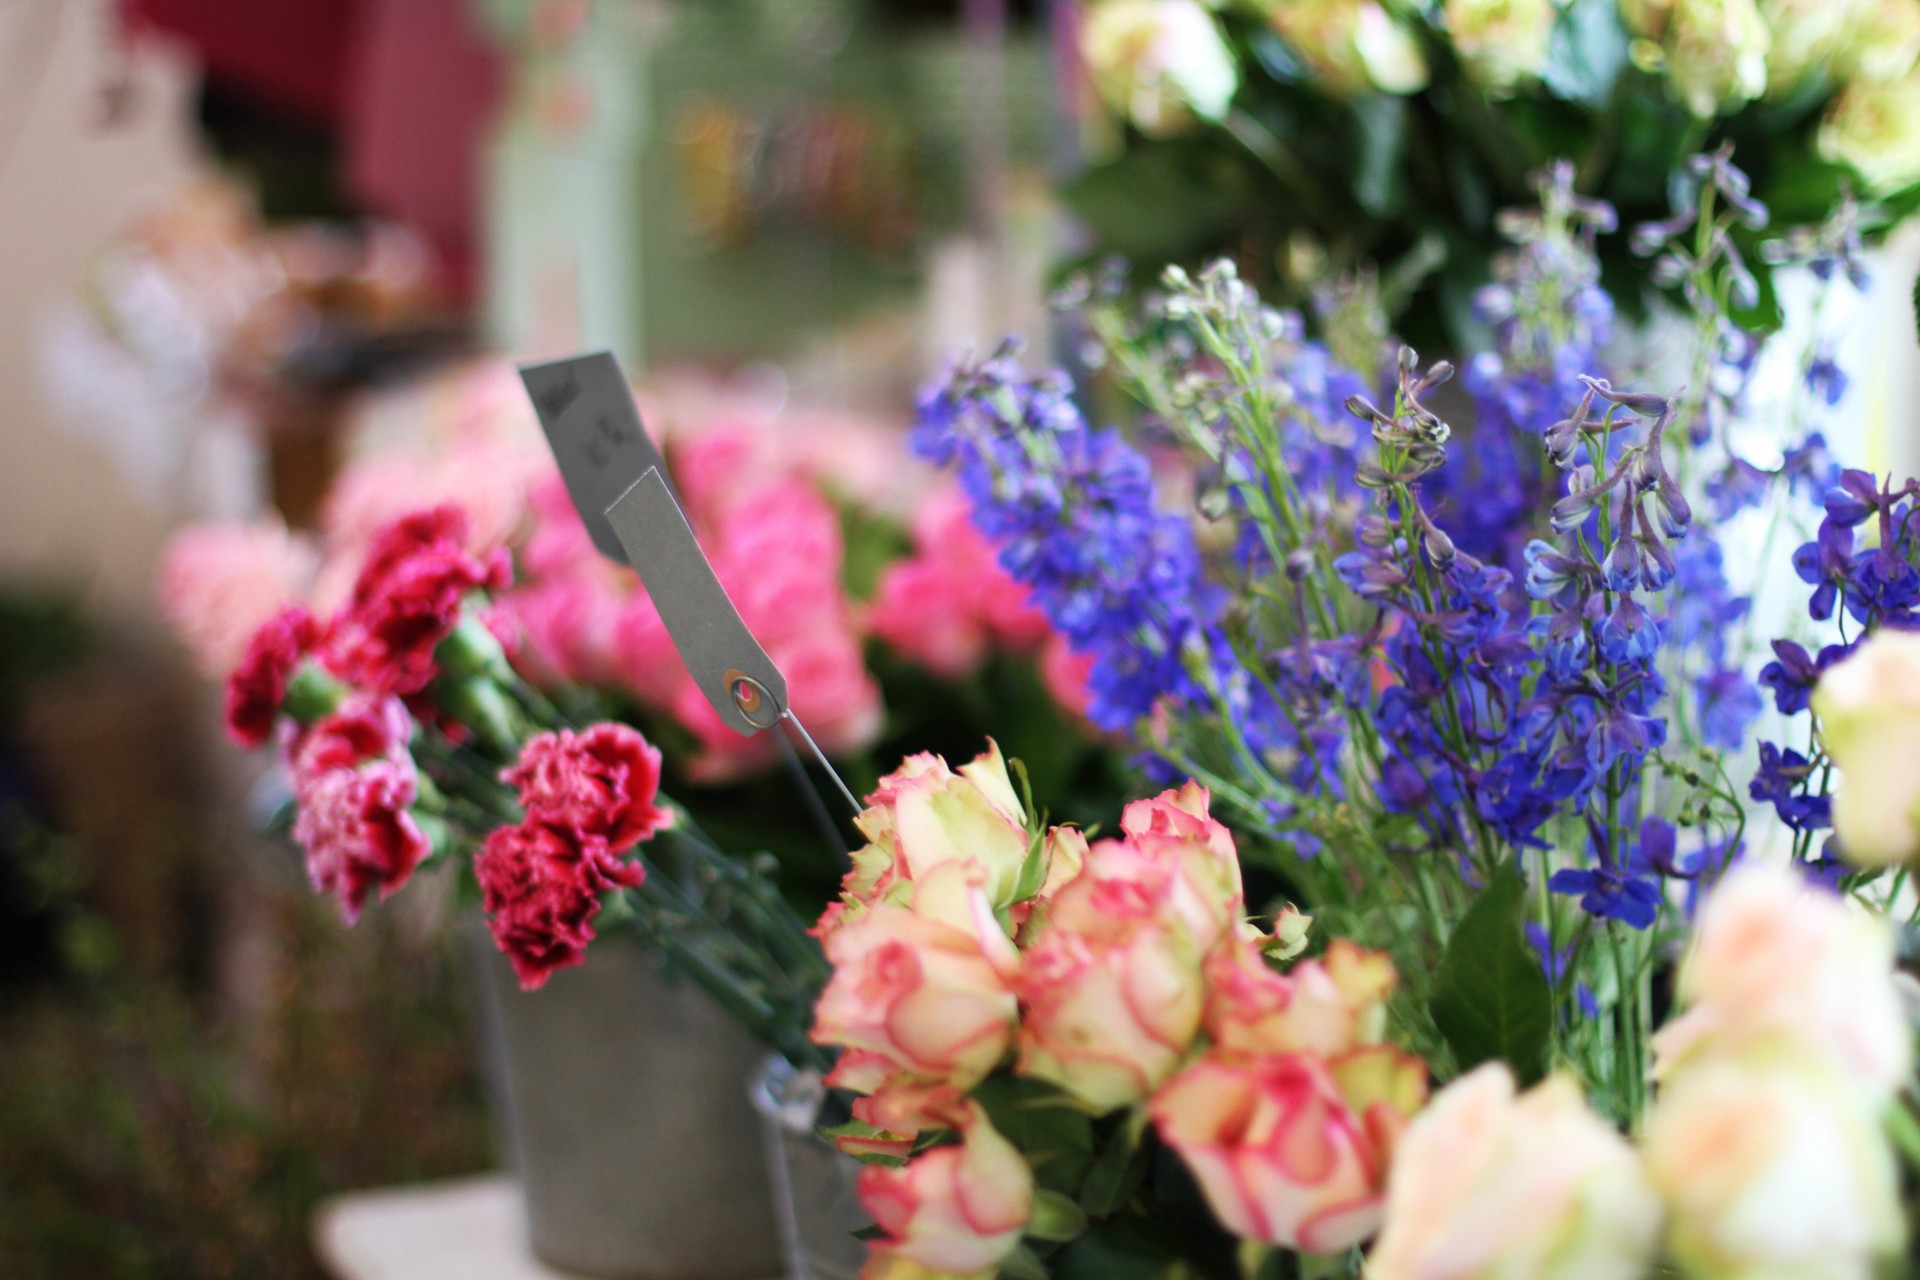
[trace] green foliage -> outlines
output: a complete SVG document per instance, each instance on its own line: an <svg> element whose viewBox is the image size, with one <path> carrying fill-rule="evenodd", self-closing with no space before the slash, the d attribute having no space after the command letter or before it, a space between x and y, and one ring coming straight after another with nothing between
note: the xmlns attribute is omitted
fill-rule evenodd
<svg viewBox="0 0 1920 1280"><path fill-rule="evenodd" d="M1504 1060L1524 1085L1544 1075L1552 1018L1552 995L1540 964L1522 936L1524 883L1514 868L1504 865L1457 925L1435 976L1430 1001L1431 1014L1463 1072L1490 1060Z"/></svg>

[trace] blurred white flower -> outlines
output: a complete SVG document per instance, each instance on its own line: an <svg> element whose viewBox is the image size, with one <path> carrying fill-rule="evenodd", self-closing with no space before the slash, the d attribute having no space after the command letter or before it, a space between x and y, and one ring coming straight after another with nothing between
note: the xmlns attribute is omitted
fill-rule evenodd
<svg viewBox="0 0 1920 1280"><path fill-rule="evenodd" d="M1716 1061L1693 1066L1666 1084L1651 1115L1646 1140L1647 1168L1668 1209L1667 1251L1688 1275L1718 1280L1868 1280L1875 1264L1898 1248L1904 1237L1894 1156L1880 1129L1879 1113L1861 1106L1857 1088L1838 1073L1770 1064Z"/></svg>
<svg viewBox="0 0 1920 1280"><path fill-rule="evenodd" d="M1822 676L1811 700L1824 746L1841 773L1833 803L1835 829L1847 858L1860 866L1875 867L1911 859L1920 849L1920 772L1914 765L1920 758L1920 634L1882 629ZM1869 110L1849 98L1894 87L1856 85L1834 106L1853 127L1836 129L1833 116L1821 130L1822 151L1851 164L1878 190L1889 184L1871 181L1869 166L1887 163L1854 152L1874 130L1890 130L1907 135L1899 143L1914 177L1920 177L1920 80L1908 80L1900 99Z"/></svg>
<svg viewBox="0 0 1920 1280"><path fill-rule="evenodd" d="M1507 93L1523 82L1538 78L1546 63L1550 36L1558 11L1552 0L1445 0L1444 16L1450 38L1469 72L1477 82L1494 93Z"/></svg>
<svg viewBox="0 0 1920 1280"><path fill-rule="evenodd" d="M1920 69L1895 79L1883 81L1860 77L1852 81L1830 105L1818 131L1817 142L1822 157L1851 167L1871 194L1889 194L1920 180Z"/></svg>
<svg viewBox="0 0 1920 1280"><path fill-rule="evenodd" d="M1703 119L1736 109L1763 94L1767 86L1767 62L1772 36L1753 0L1620 0L1621 15L1636 38L1635 56L1641 64L1664 70L1674 92L1692 114Z"/></svg>
<svg viewBox="0 0 1920 1280"><path fill-rule="evenodd" d="M1589 1110L1574 1080L1557 1076L1518 1097L1508 1068L1495 1062L1449 1084L1410 1124L1395 1152L1383 1225L1365 1267L1370 1280L1635 1280L1646 1274L1658 1239L1661 1209L1636 1152L1614 1129Z"/></svg>
<svg viewBox="0 0 1920 1280"><path fill-rule="evenodd" d="M1199 121L1223 118L1239 83L1238 71L1212 15L1196 0L1101 0L1086 13L1080 33L1080 50L1094 87L1109 110L1151 136L1166 136L1190 130Z"/></svg>
<svg viewBox="0 0 1920 1280"><path fill-rule="evenodd" d="M1429 69L1415 37L1375 0L1257 0L1274 28L1313 72L1321 87L1338 97L1371 90L1393 94L1411 94L1427 86Z"/></svg>

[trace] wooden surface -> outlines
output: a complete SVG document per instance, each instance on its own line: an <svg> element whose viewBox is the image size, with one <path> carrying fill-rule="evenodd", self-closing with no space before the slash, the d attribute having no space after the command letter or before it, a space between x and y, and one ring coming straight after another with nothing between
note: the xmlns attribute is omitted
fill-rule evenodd
<svg viewBox="0 0 1920 1280"><path fill-rule="evenodd" d="M518 1188L509 1176L492 1175L460 1180L342 1195L322 1204L313 1223L315 1249L324 1267L338 1280L575 1280L534 1261L526 1246Z"/></svg>

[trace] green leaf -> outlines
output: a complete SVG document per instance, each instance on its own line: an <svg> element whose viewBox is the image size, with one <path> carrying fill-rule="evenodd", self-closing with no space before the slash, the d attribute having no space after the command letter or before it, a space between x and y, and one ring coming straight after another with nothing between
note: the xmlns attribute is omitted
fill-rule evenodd
<svg viewBox="0 0 1920 1280"><path fill-rule="evenodd" d="M1396 95L1379 94L1357 96L1351 105L1358 130L1353 195L1364 210L1378 217L1392 217L1404 203L1404 185L1401 178L1407 131L1407 108L1405 99Z"/></svg>
<svg viewBox="0 0 1920 1280"><path fill-rule="evenodd" d="M1048 868L1046 839L1044 832L1035 832L1030 837L1030 846L1016 879L1012 900L1016 904L1027 901L1035 896L1044 885Z"/></svg>
<svg viewBox="0 0 1920 1280"><path fill-rule="evenodd" d="M1436 1025L1454 1052L1462 1072L1494 1059L1505 1061L1524 1085L1543 1076L1552 1020L1552 995L1544 974L1522 934L1523 882L1513 867L1504 865L1457 926L1435 975L1429 1007Z"/></svg>
<svg viewBox="0 0 1920 1280"><path fill-rule="evenodd" d="M887 1136L885 1131L858 1120L850 1120L845 1123L834 1127L823 1127L818 1130L819 1135L830 1142L837 1138L844 1137L863 1139L881 1138ZM850 1150L845 1153L863 1164L879 1165L885 1167L903 1167L907 1162L907 1157L892 1155L871 1151Z"/></svg>
<svg viewBox="0 0 1920 1280"><path fill-rule="evenodd" d="M1027 1246L1021 1245L1010 1255L1001 1261L999 1274L1009 1280L1050 1280L1049 1273L1044 1263Z"/></svg>
<svg viewBox="0 0 1920 1280"><path fill-rule="evenodd" d="M1123 1206L1147 1175L1148 1162L1139 1148L1140 1127L1129 1122L1116 1126L1082 1186L1079 1199L1088 1214L1096 1218L1108 1216Z"/></svg>
<svg viewBox="0 0 1920 1280"><path fill-rule="evenodd" d="M1629 37L1619 17L1617 0L1574 0L1556 20L1549 39L1547 61L1541 77L1549 92L1562 99L1595 107L1605 107L1615 80L1628 63Z"/></svg>
<svg viewBox="0 0 1920 1280"><path fill-rule="evenodd" d="M1048 1242L1065 1242L1073 1240L1085 1232L1089 1224L1088 1214L1079 1204L1066 1195L1042 1188L1035 1192L1032 1211L1026 1230L1028 1236Z"/></svg>

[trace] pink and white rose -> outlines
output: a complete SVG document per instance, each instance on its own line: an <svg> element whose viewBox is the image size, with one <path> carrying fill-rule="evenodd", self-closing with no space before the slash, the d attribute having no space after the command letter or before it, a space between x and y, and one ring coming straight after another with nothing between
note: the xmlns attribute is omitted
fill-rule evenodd
<svg viewBox="0 0 1920 1280"><path fill-rule="evenodd" d="M1180 1155L1196 1178L1221 1225L1240 1238L1316 1253L1345 1249L1370 1235L1381 1220L1383 1182L1407 1099L1355 1089L1352 1095L1323 1061L1301 1053L1244 1059L1212 1052L1181 1072L1153 1094L1147 1109L1163 1140ZM1356 1086L1392 1082L1388 1077L1354 1080Z"/></svg>
<svg viewBox="0 0 1920 1280"><path fill-rule="evenodd" d="M1199 1032L1204 1001L1201 977L1203 942L1177 908L1184 894L1178 866L1111 839L1091 845L1082 872L1057 890L1023 959L1019 987L1025 1014L1020 1029L1018 1071L1055 1083L1093 1110L1104 1112L1144 1100L1178 1067Z"/></svg>
<svg viewBox="0 0 1920 1280"><path fill-rule="evenodd" d="M828 932L823 943L834 972L815 1009L814 1040L849 1049L830 1082L868 1093L898 1079L972 1087L998 1065L1013 1040L1017 1010L1012 980L1019 960L968 866L954 862L916 885L910 905L879 903Z"/></svg>
<svg viewBox="0 0 1920 1280"><path fill-rule="evenodd" d="M857 1191L862 1204L884 1234L873 1243L873 1257L862 1277L942 1276L991 1277L1019 1243L1032 1212L1035 1180L1024 1156L993 1128L979 1104L967 1103L951 1123L962 1141L929 1149L899 1168L870 1165L860 1172Z"/></svg>

